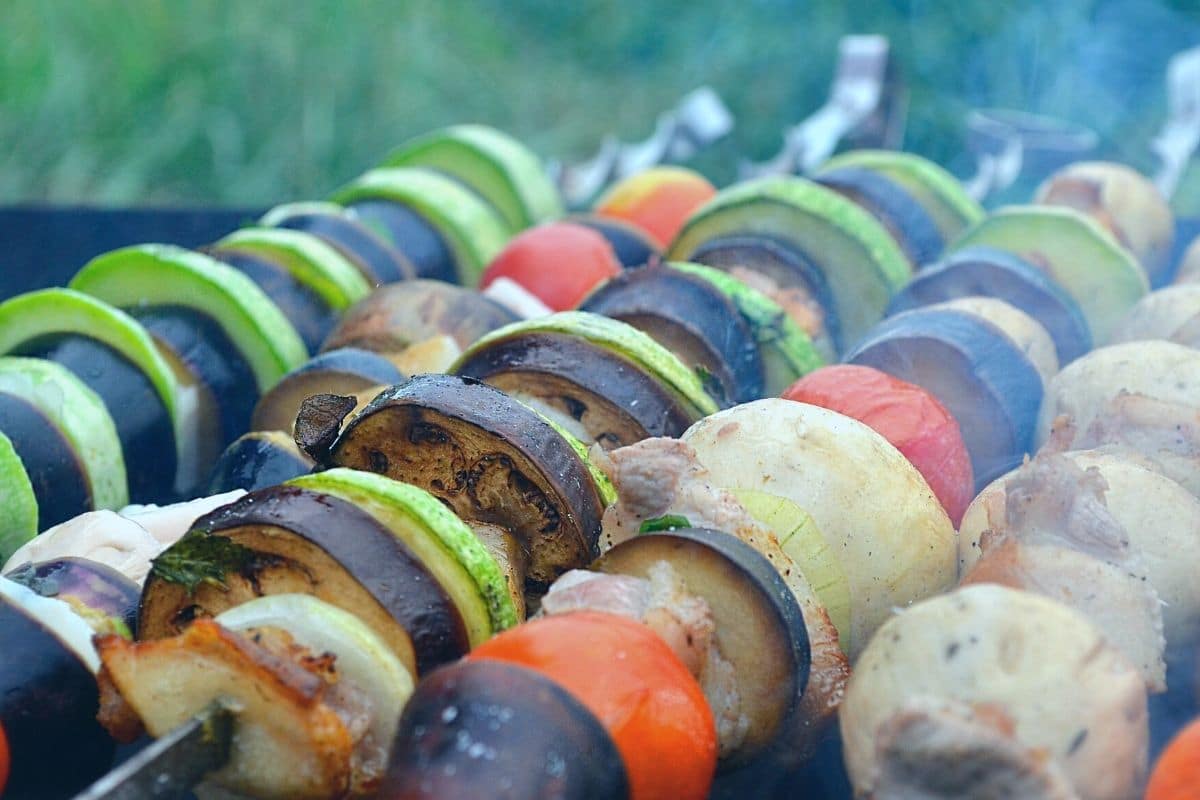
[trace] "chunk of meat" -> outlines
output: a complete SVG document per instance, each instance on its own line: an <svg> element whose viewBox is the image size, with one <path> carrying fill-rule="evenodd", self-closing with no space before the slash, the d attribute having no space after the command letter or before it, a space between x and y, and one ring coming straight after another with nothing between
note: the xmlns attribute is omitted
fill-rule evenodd
<svg viewBox="0 0 1200 800"><path fill-rule="evenodd" d="M1065 415L1056 420L1043 452L1062 452L1066 450L1098 449L1103 452L1134 453L1140 455L1139 461L1150 463L1154 469L1184 486L1194 495L1200 497L1200 407L1154 398L1140 393L1120 392L1100 409L1085 430L1077 431L1073 420Z"/></svg>
<svg viewBox="0 0 1200 800"><path fill-rule="evenodd" d="M99 510L84 513L51 528L23 545L9 558L2 571L6 573L26 563L37 563L65 557L85 558L111 567L140 585L148 573L151 562L166 546L137 522L108 510Z"/></svg>
<svg viewBox="0 0 1200 800"><path fill-rule="evenodd" d="M714 716L721 757L733 752L744 742L750 720L742 713L739 693L732 665L720 651L712 610L704 599L688 593L669 563L663 561L651 566L649 580L632 576L573 570L566 573L555 582L542 600L540 613L548 615L587 610L608 612L639 620L653 629L671 648L699 682Z"/></svg>
<svg viewBox="0 0 1200 800"><path fill-rule="evenodd" d="M95 642L103 663L102 688L107 684L108 720L129 725L128 711L113 702L114 690L154 736L162 736L215 701L227 703L239 712L229 764L211 777L222 786L257 797L324 798L368 794L379 784L389 743L369 742L370 708L361 693L338 678L332 654L312 653L294 644L289 635L276 629L260 629L246 636L229 631L211 620L201 619L173 638L134 643L117 636L99 637Z"/></svg>
<svg viewBox="0 0 1200 800"><path fill-rule="evenodd" d="M1097 466L1084 469L1066 456L1043 453L1019 469L1009 480L1003 505L997 500L986 504L989 528L980 537L981 558L961 583L994 583L1035 592L1076 608L1091 620L1140 669L1151 691L1166 690L1165 643L1161 600L1150 581L1142 554L1131 546L1127 532L1107 507L1105 496L1108 486Z"/></svg>
<svg viewBox="0 0 1200 800"><path fill-rule="evenodd" d="M1046 754L1029 750L1013 737L1012 722L999 708L972 706L954 700L918 697L913 698L881 725L876 741L877 770L869 796L872 800L947 800L970 797L974 800L1077 800L1077 795L1058 765Z"/></svg>
<svg viewBox="0 0 1200 800"><path fill-rule="evenodd" d="M791 761L809 757L837 711L850 673L850 665L839 645L838 631L801 570L783 551L775 535L750 516L731 493L708 483L708 471L697 461L695 451L683 441L666 438L652 438L594 457L594 462L609 475L618 493L618 502L607 509L602 521L601 550L636 535L644 520L669 514L683 516L695 527L707 527L733 534L765 556L779 572L800 605L807 629L812 659L808 684L798 710L792 718L796 731L788 738L793 751L780 757Z"/></svg>

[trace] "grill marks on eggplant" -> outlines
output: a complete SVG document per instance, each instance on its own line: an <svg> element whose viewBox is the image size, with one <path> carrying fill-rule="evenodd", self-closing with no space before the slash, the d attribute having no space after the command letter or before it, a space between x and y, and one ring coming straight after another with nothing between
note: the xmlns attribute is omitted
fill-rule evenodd
<svg viewBox="0 0 1200 800"><path fill-rule="evenodd" d="M536 332L497 342L474 353L457 367L457 374L483 381L509 394L533 397L580 422L590 438L607 450L657 436L678 437L695 421L677 397L635 363L609 350L574 336L549 332Z"/></svg>
<svg viewBox="0 0 1200 800"><path fill-rule="evenodd" d="M207 254L238 270L255 282L284 312L301 338L309 353L316 352L324 339L337 323L338 313L333 309L315 292L295 279L285 267L278 265L263 257L228 248L210 248Z"/></svg>
<svg viewBox="0 0 1200 800"><path fill-rule="evenodd" d="M368 225L384 233L393 245L413 266L416 278L429 278L453 282L457 282L457 270L455 257L440 232L419 213L400 203L379 199L356 201L346 208Z"/></svg>
<svg viewBox="0 0 1200 800"><path fill-rule="evenodd" d="M39 528L43 530L92 509L93 505L90 483L85 467L64 435L50 420L31 404L16 395L0 392L0 428L10 440L25 468L37 500L39 515Z"/></svg>
<svg viewBox="0 0 1200 800"><path fill-rule="evenodd" d="M749 325L726 295L702 279L665 267L654 266L625 272L596 289L580 306L580 310L603 314L638 328L675 353L685 365L704 369L713 376L724 407L762 397L764 374L761 356Z"/></svg>
<svg viewBox="0 0 1200 800"><path fill-rule="evenodd" d="M175 437L170 416L155 387L141 369L108 345L86 336L74 334L57 334L38 337L22 344L13 354L44 358L57 363L71 371L100 397L112 415L128 468L129 492L133 502L154 502L173 497L177 460Z"/></svg>
<svg viewBox="0 0 1200 800"><path fill-rule="evenodd" d="M257 396L257 386L254 372L241 352L215 320L193 309L175 305L133 307L129 312L161 346L170 350L202 383L207 390L218 413L220 426L219 443L223 447L247 430Z"/></svg>
<svg viewBox="0 0 1200 800"><path fill-rule="evenodd" d="M329 453L330 464L377 472L422 487L443 501L463 519L495 524L509 531L519 541L528 558L526 582L536 588L546 586L564 571L587 563L595 554L603 506L589 471L571 447L556 431L528 408L504 394L476 381L445 375L422 375L384 392L347 425Z"/></svg>
<svg viewBox="0 0 1200 800"><path fill-rule="evenodd" d="M469 647L463 619L449 597L410 549L377 519L353 505L330 495L284 486L255 492L196 521L193 530L156 560L142 592L138 639L174 636L196 617L209 617L256 596L293 592L308 593L357 615L383 637L414 675L464 655Z"/></svg>

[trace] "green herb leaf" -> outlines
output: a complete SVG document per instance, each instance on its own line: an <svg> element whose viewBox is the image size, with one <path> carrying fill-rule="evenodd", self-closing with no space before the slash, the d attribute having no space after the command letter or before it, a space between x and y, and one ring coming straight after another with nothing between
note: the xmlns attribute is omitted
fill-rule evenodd
<svg viewBox="0 0 1200 800"><path fill-rule="evenodd" d="M235 542L229 538L193 530L152 561L150 575L166 582L183 586L191 595L202 582L227 589L224 578L229 573L243 571L258 560L258 553Z"/></svg>
<svg viewBox="0 0 1200 800"><path fill-rule="evenodd" d="M639 533L648 533L662 531L668 531L676 529L692 527L690 521L685 517L678 515L663 515L663 516L647 519L643 521L639 528Z"/></svg>

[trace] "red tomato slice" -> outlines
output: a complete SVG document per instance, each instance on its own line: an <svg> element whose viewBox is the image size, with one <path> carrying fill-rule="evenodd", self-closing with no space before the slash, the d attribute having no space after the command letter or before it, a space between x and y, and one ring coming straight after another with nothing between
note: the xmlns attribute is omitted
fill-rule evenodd
<svg viewBox="0 0 1200 800"><path fill-rule="evenodd" d="M1160 757L1151 775L1144 800L1195 800L1200 797L1200 718L1191 723L1175 736Z"/></svg>
<svg viewBox="0 0 1200 800"><path fill-rule="evenodd" d="M537 670L568 690L601 721L610 733L626 765L633 800L702 800L709 792L716 764L717 742L713 717L698 683L675 654L649 627L628 618L600 612L578 612L536 619L502 633L473 650L468 658L506 661Z"/></svg>
<svg viewBox="0 0 1200 800"><path fill-rule="evenodd" d="M11 758L8 744L3 725L0 723L0 795L2 795L9 775Z"/></svg>
<svg viewBox="0 0 1200 800"><path fill-rule="evenodd" d="M574 309L595 286L620 272L622 267L608 241L598 232L575 223L555 222L529 229L515 236L487 267L481 279L480 287L485 288L501 276L510 279L537 297L555 312Z"/></svg>
<svg viewBox="0 0 1200 800"><path fill-rule="evenodd" d="M970 461L957 421L934 396L922 388L869 367L854 365L833 365L816 370L798 380L783 393L781 397L827 408L862 422L878 432L902 453L923 476L956 527L974 495L974 478Z"/></svg>

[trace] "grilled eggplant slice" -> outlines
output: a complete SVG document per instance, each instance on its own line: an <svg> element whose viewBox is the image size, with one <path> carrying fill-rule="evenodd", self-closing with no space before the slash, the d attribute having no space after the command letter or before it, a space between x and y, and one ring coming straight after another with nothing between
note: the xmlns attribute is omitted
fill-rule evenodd
<svg viewBox="0 0 1200 800"><path fill-rule="evenodd" d="M115 425L101 398L65 367L40 359L0 357L0 431L4 431L35 498L33 530L13 545L13 549L35 533L95 508L119 508L129 501L120 441ZM5 495L4 504L18 506L20 494L14 488L12 496ZM19 530L19 526L0 535L4 540ZM0 553L6 558L12 550L0 544Z"/></svg>
<svg viewBox="0 0 1200 800"><path fill-rule="evenodd" d="M10 747L12 772L4 789L4 800L46 800L71 797L103 772L111 763L115 744L95 720L100 701L94 671L99 666L91 641L92 629L64 603L44 597L7 579L0 578L0 731ZM63 754L70 754L70 769L63 769Z"/></svg>
<svg viewBox="0 0 1200 800"><path fill-rule="evenodd" d="M370 292L371 285L356 268L335 249L316 236L294 230L261 228L244 228L225 237L207 249L210 254L238 268L258 283L276 302L301 333L310 352L315 352L345 309Z"/></svg>
<svg viewBox="0 0 1200 800"><path fill-rule="evenodd" d="M277 485L287 480L310 472L314 466L314 461L299 449L292 437L279 430L251 432L240 437L225 450L215 465L209 486L209 494L220 494L238 489L252 491Z"/></svg>
<svg viewBox="0 0 1200 800"><path fill-rule="evenodd" d="M451 371L484 381L534 406L582 440L598 442L607 450L654 436L678 436L692 422L718 409L703 387L700 378L649 336L624 323L588 312L563 312L547 317L513 324L485 336L466 351Z"/></svg>
<svg viewBox="0 0 1200 800"><path fill-rule="evenodd" d="M745 762L769 746L778 734L789 729L787 722L807 686L811 655L803 614L794 596L772 564L756 550L730 534L707 529L678 528L668 532L643 534L613 547L592 565L593 570L650 579L657 564L668 563L686 593L706 600L716 622L715 643L722 658L731 663L740 706L737 712L749 722L743 740L723 761L725 767Z"/></svg>
<svg viewBox="0 0 1200 800"><path fill-rule="evenodd" d="M476 381L447 375L423 375L381 393L346 425L329 452L327 464L374 472L421 487L446 503L462 518L497 524L515 536L528 556L527 589L547 585L564 571L584 565L595 556L603 506L596 486L585 464L567 442L535 413L503 393Z"/></svg>
<svg viewBox="0 0 1200 800"><path fill-rule="evenodd" d="M342 348L321 353L290 373L259 400L252 421L252 429L260 431L292 431L302 402L306 397L325 393L352 394L376 386L400 383L406 378L388 359L369 351L353 348Z"/></svg>
<svg viewBox="0 0 1200 800"><path fill-rule="evenodd" d="M155 560L142 592L137 635L141 641L175 635L195 618L213 616L252 597L284 593L309 593L356 615L381 635L414 676L465 653L469 647L462 617L443 589L403 541L380 520L340 498L291 486L280 486L254 492L197 520L192 530Z"/></svg>
<svg viewBox="0 0 1200 800"><path fill-rule="evenodd" d="M109 302L141 320L167 362L191 375L183 384L180 423L187 423L188 434L182 440L194 442L194 452L184 464L192 469L181 477L181 495L194 496L224 446L246 431L256 398L308 357L303 341L280 309L253 281L235 269L196 252L166 245L145 245L113 251L93 259L72 279L71 287ZM210 414L203 410L211 402L217 410Z"/></svg>
<svg viewBox="0 0 1200 800"><path fill-rule="evenodd" d="M261 226L301 231L318 237L337 250L358 269L372 286L376 286L411 279L416 276L415 267L383 236L375 232L352 212L336 204L323 202L287 203L272 209L259 220Z"/></svg>
<svg viewBox="0 0 1200 800"><path fill-rule="evenodd" d="M434 797L452 800L485 797L509 800L532 798L628 798L628 780L623 760L611 737L592 713L563 688L532 670L498 661L463 661L443 668L424 679L406 706L396 737L389 768L378 797L382 800Z"/></svg>
<svg viewBox="0 0 1200 800"><path fill-rule="evenodd" d="M438 280L421 279L380 288L348 310L323 345L324 351L352 347L383 353L396 353L412 345L440 335L452 336L459 346L465 348L488 332L518 320L513 312L478 292Z"/></svg>
<svg viewBox="0 0 1200 800"><path fill-rule="evenodd" d="M451 598L462 615L470 642L474 646L518 622L519 618L509 595L504 576L486 548L466 524L429 493L417 487L372 473L346 469L332 469L292 480L290 484L338 497L368 512L385 523L414 552Z"/></svg>
<svg viewBox="0 0 1200 800"><path fill-rule="evenodd" d="M580 304L579 310L601 314L627 323L640 330L671 351L686 365L706 371L713 378L709 384L725 406L760 398L763 392L763 363L750 327L733 302L716 287L700 278L663 266L650 266L636 270L628 270L601 285Z"/></svg>

